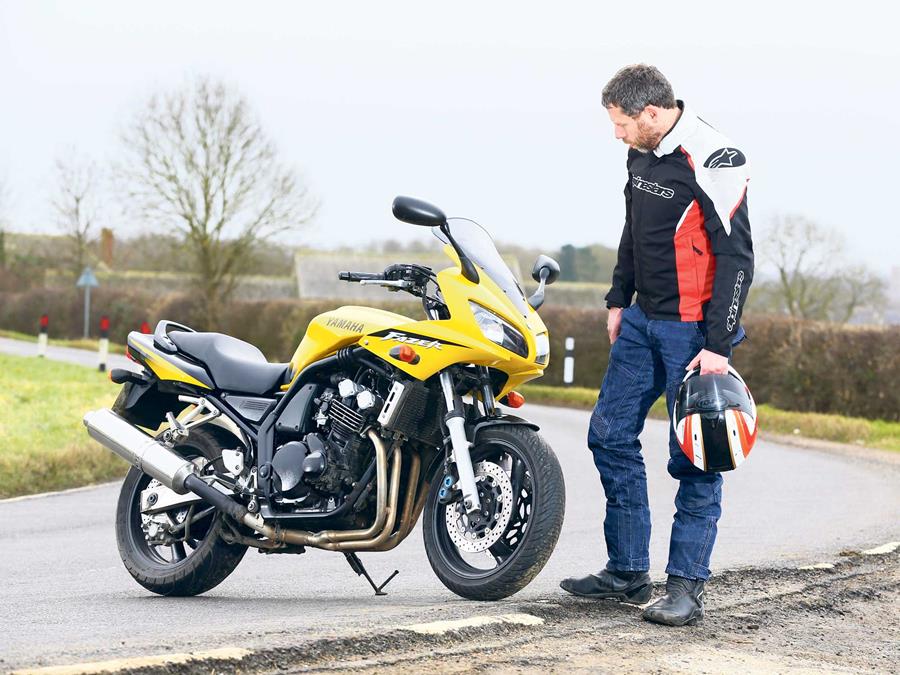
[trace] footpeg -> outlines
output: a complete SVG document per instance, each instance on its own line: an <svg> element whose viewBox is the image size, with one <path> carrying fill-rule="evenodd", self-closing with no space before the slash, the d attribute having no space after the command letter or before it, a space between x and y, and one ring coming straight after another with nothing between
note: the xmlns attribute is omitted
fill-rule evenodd
<svg viewBox="0 0 900 675"><path fill-rule="evenodd" d="M364 576L374 591L376 596L383 596L388 595L383 590L393 578L399 574L399 570L395 570L380 586L376 585L368 573L363 564L355 552L345 552L344 554L349 564L355 573L360 576Z"/></svg>

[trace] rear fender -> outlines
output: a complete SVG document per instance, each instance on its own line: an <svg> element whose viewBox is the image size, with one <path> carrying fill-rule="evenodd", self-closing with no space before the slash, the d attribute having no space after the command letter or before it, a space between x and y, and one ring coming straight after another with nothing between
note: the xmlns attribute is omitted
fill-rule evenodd
<svg viewBox="0 0 900 675"><path fill-rule="evenodd" d="M159 382L154 378L148 378L145 382L127 381L122 387L112 409L117 414L131 424L153 430L157 429L166 418L166 413L171 412L176 414L185 407L185 403L179 402L177 393L165 393L160 391L158 386Z"/></svg>

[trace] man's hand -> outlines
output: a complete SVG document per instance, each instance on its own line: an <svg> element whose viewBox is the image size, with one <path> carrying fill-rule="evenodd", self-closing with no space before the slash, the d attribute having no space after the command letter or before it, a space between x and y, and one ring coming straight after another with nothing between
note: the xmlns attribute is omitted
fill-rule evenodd
<svg viewBox="0 0 900 675"><path fill-rule="evenodd" d="M728 371L728 358L711 351L703 349L692 360L685 369L689 372L699 365L700 369L700 375L713 374L726 374Z"/></svg>
<svg viewBox="0 0 900 675"><path fill-rule="evenodd" d="M609 307L608 314L607 328L611 346L619 336L622 317L622 308L616 307Z"/></svg>

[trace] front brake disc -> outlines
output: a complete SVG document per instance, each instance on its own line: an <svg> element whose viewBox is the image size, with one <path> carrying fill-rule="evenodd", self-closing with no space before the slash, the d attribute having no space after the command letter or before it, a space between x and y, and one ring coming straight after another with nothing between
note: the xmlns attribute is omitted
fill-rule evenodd
<svg viewBox="0 0 900 675"><path fill-rule="evenodd" d="M480 461L474 467L475 477L482 509L482 514L478 523L471 522L460 502L448 505L445 510L445 517L448 534L456 547L462 552L477 553L485 551L500 539L509 523L512 514L513 500L512 486L509 476L498 464L488 461Z"/></svg>

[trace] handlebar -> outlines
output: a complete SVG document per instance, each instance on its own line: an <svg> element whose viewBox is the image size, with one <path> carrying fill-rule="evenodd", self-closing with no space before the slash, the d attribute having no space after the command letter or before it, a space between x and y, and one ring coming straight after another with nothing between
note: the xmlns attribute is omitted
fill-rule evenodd
<svg viewBox="0 0 900 675"><path fill-rule="evenodd" d="M384 280L386 276L382 273L365 273L359 272L339 271L339 280L351 282L359 282L365 280Z"/></svg>

